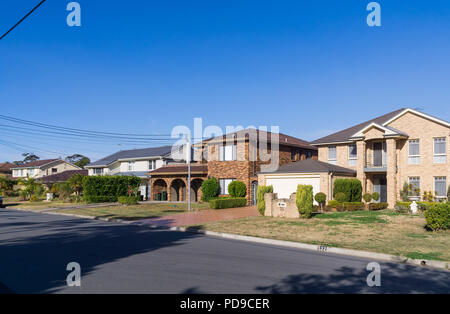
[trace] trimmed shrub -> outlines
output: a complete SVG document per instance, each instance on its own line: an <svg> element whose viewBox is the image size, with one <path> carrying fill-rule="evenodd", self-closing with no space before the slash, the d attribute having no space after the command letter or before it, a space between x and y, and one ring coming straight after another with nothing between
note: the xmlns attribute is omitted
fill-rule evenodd
<svg viewBox="0 0 450 314"><path fill-rule="evenodd" d="M366 203L370 203L372 201L373 197L371 193L365 193L363 196L363 198Z"/></svg>
<svg viewBox="0 0 450 314"><path fill-rule="evenodd" d="M347 196L342 192L340 192L335 195L335 199L340 203L343 203L347 201Z"/></svg>
<svg viewBox="0 0 450 314"><path fill-rule="evenodd" d="M228 186L228 191L230 196L233 197L244 197L246 196L247 188L244 182L235 180L237 181L232 181Z"/></svg>
<svg viewBox="0 0 450 314"><path fill-rule="evenodd" d="M202 201L209 201L209 199L215 197L219 194L219 190L220 188L218 180L213 177L211 178L203 181L201 186L202 196Z"/></svg>
<svg viewBox="0 0 450 314"><path fill-rule="evenodd" d="M353 211L364 210L365 208L365 206L363 202L344 202L343 207L344 210L347 211Z"/></svg>
<svg viewBox="0 0 450 314"><path fill-rule="evenodd" d="M401 202L397 201L396 203L395 210L402 213L406 213L410 212L410 207L409 207L412 202Z"/></svg>
<svg viewBox="0 0 450 314"><path fill-rule="evenodd" d="M220 209L229 208L242 207L246 206L248 200L244 197L219 197L221 198L216 198L210 199L209 204L211 209Z"/></svg>
<svg viewBox="0 0 450 314"><path fill-rule="evenodd" d="M138 202L140 199L140 197L134 196L119 196L118 198L118 202L125 205L133 205L138 204Z"/></svg>
<svg viewBox="0 0 450 314"><path fill-rule="evenodd" d="M432 205L426 210L424 214L426 219L426 228L433 231L444 230L450 229L450 203L437 203Z"/></svg>
<svg viewBox="0 0 450 314"><path fill-rule="evenodd" d="M356 179L336 179L334 182L333 196L336 200L336 195L339 193L343 193L345 194L345 198L344 202L360 202L362 197L362 185L360 180Z"/></svg>
<svg viewBox="0 0 450 314"><path fill-rule="evenodd" d="M264 216L265 210L265 204L264 195L267 193L273 193L273 186L258 186L257 195L257 208L259 212L262 216Z"/></svg>
<svg viewBox="0 0 450 314"><path fill-rule="evenodd" d="M373 194L372 192L372 197L375 202L378 202L380 198L380 194L378 192L374 192Z"/></svg>
<svg viewBox="0 0 450 314"><path fill-rule="evenodd" d="M318 203L319 203L321 211L323 208L324 203L325 205L326 199L326 194L322 192L317 193L314 197L315 201Z"/></svg>
<svg viewBox="0 0 450 314"><path fill-rule="evenodd" d="M379 202L381 203L373 203L369 204L369 210L380 210L388 208L388 203L384 202Z"/></svg>
<svg viewBox="0 0 450 314"><path fill-rule="evenodd" d="M312 216L313 208L313 187L310 185L298 185L297 187L296 200L296 204L301 217L309 218Z"/></svg>
<svg viewBox="0 0 450 314"><path fill-rule="evenodd" d="M128 196L128 192L130 187L136 189L138 188L141 182L141 179L135 176L87 176L83 178L83 188L85 201L88 203L109 202L116 202L119 196Z"/></svg>
<svg viewBox="0 0 450 314"><path fill-rule="evenodd" d="M328 203L327 207L334 208L338 208L336 207L342 206L342 204L336 200L332 200L328 201Z"/></svg>

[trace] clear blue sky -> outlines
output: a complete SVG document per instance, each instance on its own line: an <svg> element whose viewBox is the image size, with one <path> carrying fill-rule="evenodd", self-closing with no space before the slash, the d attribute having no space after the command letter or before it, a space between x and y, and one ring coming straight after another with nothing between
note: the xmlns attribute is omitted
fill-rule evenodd
<svg viewBox="0 0 450 314"><path fill-rule="evenodd" d="M204 125L279 125L281 132L308 140L312 140L351 125L405 106L418 107L445 120L450 120L450 2L443 0L428 1L402 0L380 1L382 11L382 28L369 28L366 23L366 6L370 1L359 0L301 1L230 0L114 1L81 0L82 27L66 26L67 0L48 0L36 12L0 42L0 99L1 114L39 122L92 130L128 133L169 133L175 125L192 125L193 117L202 117ZM94 159L117 150L134 147L105 144L90 144L50 141L31 137L0 133L1 138L47 150L65 153L83 153ZM1 0L0 5L0 29L3 33L39 1L35 0ZM0 161L21 159L20 151L0 146ZM43 158L54 157L55 153L35 151Z"/></svg>

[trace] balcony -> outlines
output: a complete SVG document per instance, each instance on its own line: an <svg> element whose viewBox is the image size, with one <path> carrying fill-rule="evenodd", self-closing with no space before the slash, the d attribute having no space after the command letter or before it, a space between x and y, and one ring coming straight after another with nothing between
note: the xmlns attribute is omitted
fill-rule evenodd
<svg viewBox="0 0 450 314"><path fill-rule="evenodd" d="M367 161L364 168L364 172L386 172L387 170L387 166L385 161L381 162L375 162Z"/></svg>

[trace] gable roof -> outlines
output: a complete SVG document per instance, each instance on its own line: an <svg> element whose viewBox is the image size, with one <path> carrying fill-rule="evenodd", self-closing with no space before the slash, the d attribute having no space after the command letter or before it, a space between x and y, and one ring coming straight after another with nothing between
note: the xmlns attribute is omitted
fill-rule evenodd
<svg viewBox="0 0 450 314"><path fill-rule="evenodd" d="M113 154L91 163L85 167L102 166L106 166L121 159L140 158L152 157L165 156L171 153L172 146L168 146L154 147L148 148L128 150L124 150L117 152Z"/></svg>
<svg viewBox="0 0 450 314"><path fill-rule="evenodd" d="M45 176L39 179L42 183L47 183L64 182L74 175L76 174L80 174L84 176L88 176L88 170L66 170L66 171L51 175Z"/></svg>
<svg viewBox="0 0 450 314"><path fill-rule="evenodd" d="M263 173L318 173L322 172L331 173L329 172L344 174L348 174L352 175L356 174L356 171L351 169L346 168L328 163L312 159L308 159L300 161L283 165L279 167L277 171L271 172L260 172Z"/></svg>
<svg viewBox="0 0 450 314"><path fill-rule="evenodd" d="M12 168L11 169L30 168L38 168L48 164L52 163L56 161L64 161L61 159L48 159L44 160L37 160L26 163L22 165L16 165Z"/></svg>
<svg viewBox="0 0 450 314"><path fill-rule="evenodd" d="M7 171L12 171L10 170L16 166L17 165L7 162L3 162L5 163L0 163L0 171L4 172Z"/></svg>
<svg viewBox="0 0 450 314"><path fill-rule="evenodd" d="M225 140L233 137L240 140L247 139L251 136L248 135L254 132L257 136L258 141L263 138L267 138L267 143L271 143L272 132L254 129L255 128L249 128L247 129L241 130L212 138L203 141L202 143L206 143L220 141ZM313 146L308 142L304 140L281 133L278 133L279 137L279 145L285 145L298 147L313 150L317 150L317 148Z"/></svg>

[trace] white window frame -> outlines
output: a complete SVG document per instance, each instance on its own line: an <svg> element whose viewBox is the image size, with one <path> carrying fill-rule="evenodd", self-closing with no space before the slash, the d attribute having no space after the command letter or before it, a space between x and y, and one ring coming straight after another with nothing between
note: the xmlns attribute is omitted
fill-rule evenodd
<svg viewBox="0 0 450 314"><path fill-rule="evenodd" d="M446 137L437 137L433 138L433 163L437 164L446 163L447 161L446 155L447 149L447 141ZM445 150L444 148L444 153L437 154L435 151L435 141L438 139L444 139L444 144Z"/></svg>
<svg viewBox="0 0 450 314"><path fill-rule="evenodd" d="M155 170L156 168L156 160L149 160L148 169L151 170Z"/></svg>
<svg viewBox="0 0 450 314"><path fill-rule="evenodd" d="M420 154L420 139L411 139L409 140L408 141L408 164L420 164L421 155ZM413 141L414 142L418 144L418 148L419 154L413 155L411 154L410 145Z"/></svg>
<svg viewBox="0 0 450 314"><path fill-rule="evenodd" d="M134 171L135 167L135 161L129 161L128 164L128 171Z"/></svg>
<svg viewBox="0 0 450 314"><path fill-rule="evenodd" d="M336 164L337 162L337 146L335 145L330 145L332 146L328 146L328 163L332 164ZM330 149L333 148L334 148L335 152L335 156L334 158L330 158Z"/></svg>
<svg viewBox="0 0 450 314"><path fill-rule="evenodd" d="M98 175L103 174L104 170L103 168L94 168L93 174L94 173L96 175Z"/></svg>
<svg viewBox="0 0 450 314"><path fill-rule="evenodd" d="M438 198L446 198L447 196L447 188L448 190L447 183L447 177L445 176L435 176L434 179L434 187L433 185L434 191L434 196ZM441 183L443 180L444 184L444 191L443 195L437 195L436 192L436 181L438 181L438 179L441 179Z"/></svg>
<svg viewBox="0 0 450 314"><path fill-rule="evenodd" d="M230 144L226 145L221 145L219 148L219 161L236 161L236 144Z"/></svg>
<svg viewBox="0 0 450 314"><path fill-rule="evenodd" d="M28 171L28 172L30 176L34 176L34 170L36 169L30 168Z"/></svg>
<svg viewBox="0 0 450 314"><path fill-rule="evenodd" d="M408 184L411 184L412 186L412 182L410 182L415 180L413 179L419 179L414 181L417 182L418 182L419 194L420 195L415 195L413 191L411 191L410 196L420 196L421 181L420 176L410 176L412 177L408 177ZM413 186L413 190L415 187L416 186ZM411 180L412 179L414 180Z"/></svg>
<svg viewBox="0 0 450 314"><path fill-rule="evenodd" d="M357 145L355 144L351 144L349 145L348 146L348 154L349 166L356 166L357 164L357 154L356 152L356 156L352 157L350 153L351 149L351 147L355 147L357 153Z"/></svg>
<svg viewBox="0 0 450 314"><path fill-rule="evenodd" d="M228 190L228 185L232 182L236 180L237 179L229 178L222 178L224 179L219 179L220 193L220 195L229 195Z"/></svg>

